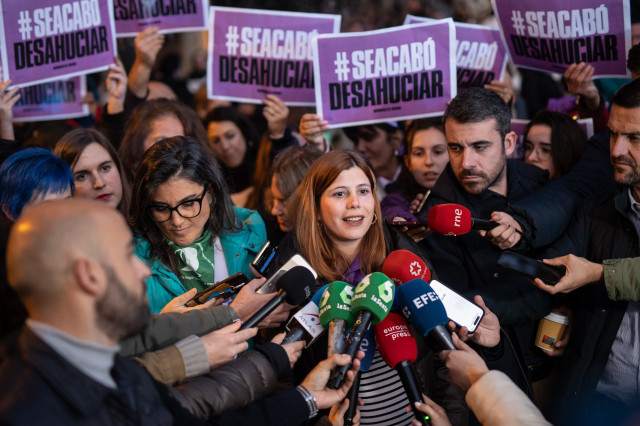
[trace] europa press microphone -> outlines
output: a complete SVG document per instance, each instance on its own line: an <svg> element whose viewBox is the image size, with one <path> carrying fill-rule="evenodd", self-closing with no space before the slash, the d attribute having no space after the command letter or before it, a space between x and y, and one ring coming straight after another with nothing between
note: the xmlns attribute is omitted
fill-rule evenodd
<svg viewBox="0 0 640 426"><path fill-rule="evenodd" d="M287 332L281 344L286 344L298 341L305 340L308 344L323 333L325 329L320 323L319 314L319 304L323 293L328 286L328 284L321 288L314 294L306 305L297 311L295 315L290 319L286 326Z"/></svg>
<svg viewBox="0 0 640 426"><path fill-rule="evenodd" d="M391 280L385 275L379 272L373 272L363 278L357 286L354 295L352 299L351 310L354 315L357 314L355 323L348 337L344 353L349 355L353 358L356 354L365 334L371 323L378 323L389 313L394 300L395 286ZM348 365L335 367L332 372L327 386L332 389L338 389L342 383L348 370L352 367L349 363Z"/></svg>
<svg viewBox="0 0 640 426"><path fill-rule="evenodd" d="M415 402L419 402L424 403L412 364L416 361L417 355L417 344L407 322L400 314L390 313L384 320L374 326L374 332L378 350L381 356L390 368L395 369L398 373L415 416L423 425L431 425L430 417L416 409Z"/></svg>
<svg viewBox="0 0 640 426"><path fill-rule="evenodd" d="M276 296L267 303L264 307L259 310L243 324L239 329L242 330L256 326L280 305L286 301L289 305L298 305L311 296L311 286L315 283L315 279L310 271L306 268L302 266L295 266L280 277L276 284L277 292Z"/></svg>
<svg viewBox="0 0 640 426"><path fill-rule="evenodd" d="M456 350L450 335L444 326L449 321L444 306L435 291L423 280L419 279L415 279L405 283L397 288L396 293L396 298L404 316L411 325L420 333L425 336L429 335L439 342L446 350Z"/></svg>
<svg viewBox="0 0 640 426"><path fill-rule="evenodd" d="M335 353L343 353L345 342L346 331L353 325L355 318L351 310L351 304L354 291L353 286L341 281L335 281L329 284L322 296L319 307L319 312L320 322L323 327L328 330L328 358Z"/></svg>
<svg viewBox="0 0 640 426"><path fill-rule="evenodd" d="M357 408L357 404L360 384L361 374L369 370L372 363L376 345L373 332L373 328L370 327L365 334L359 349L365 352L365 356L360 362L360 368L357 373L351 388L348 392L346 397L349 401L349 405L344 415L344 426L350 426L353 424L353 420Z"/></svg>
<svg viewBox="0 0 640 426"><path fill-rule="evenodd" d="M396 285L401 285L411 280L419 278L428 282L431 278L431 272L423 260L413 253L407 250L402 249L396 250L389 253L384 262L382 268L382 272L395 282Z"/></svg>
<svg viewBox="0 0 640 426"><path fill-rule="evenodd" d="M428 213L428 224L430 229L434 232L439 234L455 236L466 234L472 229L481 230L490 230L498 226L498 222L488 220L476 219L471 217L471 213L469 209L459 204L441 204L432 207Z"/></svg>

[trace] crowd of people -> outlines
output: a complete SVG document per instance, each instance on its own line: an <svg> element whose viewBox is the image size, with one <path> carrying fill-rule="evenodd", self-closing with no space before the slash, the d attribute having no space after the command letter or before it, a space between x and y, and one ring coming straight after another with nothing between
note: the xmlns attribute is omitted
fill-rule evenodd
<svg viewBox="0 0 640 426"><path fill-rule="evenodd" d="M452 425L640 424L640 288L637 277L640 248L640 43L630 49L626 63L634 79L614 82L616 90L608 94L587 63L572 64L561 76L510 67L503 80L460 91L440 116L335 129L309 108L292 107L270 94L258 105L207 99L200 66L181 74L170 70L181 35L166 36L149 27L132 40L121 40L122 61L117 57L107 73L90 75L92 115L81 119L23 124L13 123L13 107L21 96L8 80L0 85L0 424L131 424L406 425L413 424ZM447 324L452 347L415 332L417 348L412 366L423 401L411 401L405 383L372 342L360 352L328 355L328 332L310 341L289 339L285 325L326 283L339 282L355 290L382 268L389 253L407 249L427 265L431 276L478 305L485 314L474 333L452 321ZM389 2L322 3L321 12L344 12L344 32L392 25L402 13L487 24L492 22L490 2L446 1L407 1L405 6L385 9ZM268 259L272 273L298 253L317 274L303 304L278 303L252 327L242 326L282 295L260 290L267 280L254 265L268 243L276 250ZM455 237L429 228L430 209L443 204L464 205L473 218L492 223ZM507 249L566 269L556 285L499 267L498 260ZM570 324L548 351L535 346L538 322L553 311L568 316ZM193 305L193 298L239 272L248 278L240 290ZM521 150L510 120L527 119ZM589 138L575 119L592 117L595 134ZM341 385L332 387L333 370L342 365L348 371ZM347 397L354 380L360 387L355 397ZM640 22L631 26L640 35Z"/></svg>

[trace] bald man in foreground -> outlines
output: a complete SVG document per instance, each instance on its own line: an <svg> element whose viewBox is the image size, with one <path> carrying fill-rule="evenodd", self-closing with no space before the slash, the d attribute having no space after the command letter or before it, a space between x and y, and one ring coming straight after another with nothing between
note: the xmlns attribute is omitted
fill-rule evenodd
<svg viewBox="0 0 640 426"><path fill-rule="evenodd" d="M0 367L0 423L19 424L205 424L205 421L193 416L171 397L166 387L152 379L142 367L117 355L119 340L139 331L149 320L149 309L143 280L150 274L148 269L135 255L131 234L121 214L97 202L73 199L42 203L24 212L11 231L7 252L8 279L29 312L29 318L20 336L18 348ZM322 362L308 375L300 386L208 420L211 424L300 424L320 409L329 407L344 398L360 363L356 359L343 386L337 390L329 390L325 386L333 366L348 364L350 357L342 355Z"/></svg>

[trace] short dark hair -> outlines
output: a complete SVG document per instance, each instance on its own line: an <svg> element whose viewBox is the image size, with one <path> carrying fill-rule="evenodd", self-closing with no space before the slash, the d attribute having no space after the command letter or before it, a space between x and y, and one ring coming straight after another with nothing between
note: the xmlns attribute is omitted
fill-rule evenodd
<svg viewBox="0 0 640 426"><path fill-rule="evenodd" d="M387 141L389 141L390 136L394 134L398 130L402 130L398 127L395 127L389 123L383 122L373 124L348 127L343 129L348 138L357 144L358 139L362 138L366 140L371 138L371 136L376 134L376 127L387 134Z"/></svg>
<svg viewBox="0 0 640 426"><path fill-rule="evenodd" d="M138 169L134 183L131 207L131 222L136 231L150 243L148 255L166 265L180 277L177 267L179 260L177 256L167 243L161 231L152 219L149 209L154 194L159 186L175 178L183 178L204 186L210 195L211 199L210 215L205 226L211 231L212 239L222 233L233 232L241 228L235 213L228 189L221 171L209 148L193 137L177 136L164 139L155 144L146 152Z"/></svg>
<svg viewBox="0 0 640 426"><path fill-rule="evenodd" d="M617 105L621 107L631 109L640 107L640 79L636 79L631 82L624 85L615 93L611 99L612 105Z"/></svg>
<svg viewBox="0 0 640 426"><path fill-rule="evenodd" d="M443 124L449 119L452 119L459 123L477 123L492 119L496 120L496 130L500 135L502 141L506 135L511 129L511 112L509 107L499 95L492 91L487 89L476 87L467 89L452 99L447 108L443 117Z"/></svg>
<svg viewBox="0 0 640 426"><path fill-rule="evenodd" d="M260 137L249 119L247 118L234 107L228 106L221 106L209 111L203 122L205 131L208 132L209 123L218 122L229 121L235 124L242 133L246 143L248 152L254 150L260 141ZM207 136L208 143L211 144Z"/></svg>
<svg viewBox="0 0 640 426"><path fill-rule="evenodd" d="M633 73L640 73L640 44L636 44L629 50L626 64L628 69Z"/></svg>

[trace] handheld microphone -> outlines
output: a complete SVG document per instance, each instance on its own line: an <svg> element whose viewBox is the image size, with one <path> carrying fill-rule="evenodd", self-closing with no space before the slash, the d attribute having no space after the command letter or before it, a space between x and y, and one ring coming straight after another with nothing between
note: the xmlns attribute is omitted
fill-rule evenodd
<svg viewBox="0 0 640 426"><path fill-rule="evenodd" d="M384 262L382 268L382 273L388 276L396 285L400 285L411 280L418 278L428 282L431 278L431 272L423 260L415 254L407 250L402 249L400 250L395 250L389 253Z"/></svg>
<svg viewBox="0 0 640 426"><path fill-rule="evenodd" d="M349 401L349 405L344 415L344 426L350 426L353 424L353 420L357 407L357 403L360 385L361 373L369 370L372 363L376 345L372 328L369 328L365 334L359 349L365 352L365 357L360 362L360 368L346 397Z"/></svg>
<svg viewBox="0 0 640 426"><path fill-rule="evenodd" d="M305 340L308 344L324 332L325 328L320 324L319 313L319 305L321 297L328 284L318 290L312 297L310 301L295 314L287 324L287 333L281 344L287 344L302 340Z"/></svg>
<svg viewBox="0 0 640 426"><path fill-rule="evenodd" d="M471 213L469 209L459 204L440 204L432 207L428 213L428 225L431 230L439 234L455 236L466 234L472 229L483 230L491 230L500 224L489 220L475 219L471 217Z"/></svg>
<svg viewBox="0 0 640 426"><path fill-rule="evenodd" d="M395 287L392 281L385 275L379 272L374 272L364 277L356 287L354 295L352 299L351 310L354 315L357 314L356 320L348 338L344 352L353 358L356 354L366 331L372 322L377 323L381 321L390 311L394 299ZM333 370L327 386L332 389L338 389L344 379L347 372L351 367L350 363L344 366L337 367Z"/></svg>
<svg viewBox="0 0 640 426"><path fill-rule="evenodd" d="M397 288L397 298L403 314L407 321L420 333L425 336L430 335L441 345L448 350L456 350L450 335L444 327L448 320L445 308L435 291L423 280L419 279L415 279L404 284Z"/></svg>
<svg viewBox="0 0 640 426"><path fill-rule="evenodd" d="M253 327L263 320L280 305L285 301L291 305L298 305L311 296L311 288L315 281L314 277L310 271L304 267L300 266L296 266L289 270L278 279L276 286L278 290L276 296L244 323L239 329L242 330Z"/></svg>
<svg viewBox="0 0 640 426"><path fill-rule="evenodd" d="M417 357L417 344L406 320L399 314L391 313L382 321L374 326L374 332L379 352L381 356L390 368L395 369L398 373L415 416L423 425L430 425L429 417L415 408L415 402L419 402L424 403L412 364L414 363Z"/></svg>
<svg viewBox="0 0 640 426"><path fill-rule="evenodd" d="M329 284L324 293L320 302L319 310L320 322L322 326L328 330L328 358L335 353L343 353L345 342L345 338L346 330L353 325L355 318L351 310L351 304L353 293L353 286L341 281L335 281Z"/></svg>

